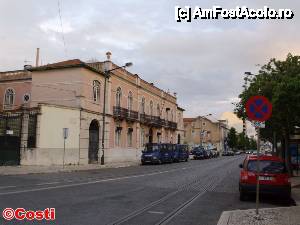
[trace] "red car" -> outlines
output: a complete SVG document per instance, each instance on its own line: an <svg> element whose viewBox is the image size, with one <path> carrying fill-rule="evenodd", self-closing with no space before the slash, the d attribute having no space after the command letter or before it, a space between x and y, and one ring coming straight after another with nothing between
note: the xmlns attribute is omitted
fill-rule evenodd
<svg viewBox="0 0 300 225"><path fill-rule="evenodd" d="M283 160L279 157L266 155L260 155L259 158L260 163L259 164L260 170L259 174L260 194L274 194L284 196L290 198L291 194L291 185L288 173ZM256 185L257 177L256 179L257 163L257 155L249 155L244 160L243 164L240 164L240 168L242 168L240 175L239 187L240 195L240 200L245 200L246 195L256 193Z"/></svg>

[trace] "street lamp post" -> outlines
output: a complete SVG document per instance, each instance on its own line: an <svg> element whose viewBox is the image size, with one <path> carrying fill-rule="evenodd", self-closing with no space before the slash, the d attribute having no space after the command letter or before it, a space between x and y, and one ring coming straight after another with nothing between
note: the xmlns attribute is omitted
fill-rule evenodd
<svg viewBox="0 0 300 225"><path fill-rule="evenodd" d="M110 73L115 70L132 66L133 65L130 61L123 66L117 67L113 69L108 70L106 67L104 73L105 78L104 85L104 98L103 105L102 122L103 122L102 127L102 152L101 161L101 165L104 165L104 157L105 141L104 142L105 136L105 127L106 109L106 97L107 81L110 77Z"/></svg>

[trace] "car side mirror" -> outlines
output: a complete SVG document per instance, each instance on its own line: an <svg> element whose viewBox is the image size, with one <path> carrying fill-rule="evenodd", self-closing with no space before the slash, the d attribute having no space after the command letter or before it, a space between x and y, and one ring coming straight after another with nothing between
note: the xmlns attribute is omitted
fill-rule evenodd
<svg viewBox="0 0 300 225"><path fill-rule="evenodd" d="M243 168L243 165L241 164L239 164L239 168Z"/></svg>

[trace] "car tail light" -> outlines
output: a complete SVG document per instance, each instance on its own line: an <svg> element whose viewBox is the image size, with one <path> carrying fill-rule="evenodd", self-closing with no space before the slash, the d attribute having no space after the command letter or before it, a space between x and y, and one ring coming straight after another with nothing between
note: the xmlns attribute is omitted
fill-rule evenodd
<svg viewBox="0 0 300 225"><path fill-rule="evenodd" d="M248 176L251 177L253 177L257 175L253 172L248 172Z"/></svg>
<svg viewBox="0 0 300 225"><path fill-rule="evenodd" d="M248 180L248 175L247 174L243 174L241 177L242 182L243 181Z"/></svg>

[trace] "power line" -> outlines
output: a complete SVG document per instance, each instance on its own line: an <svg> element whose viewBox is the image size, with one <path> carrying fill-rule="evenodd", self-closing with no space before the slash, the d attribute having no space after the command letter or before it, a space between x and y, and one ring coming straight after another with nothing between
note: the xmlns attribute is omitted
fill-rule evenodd
<svg viewBox="0 0 300 225"><path fill-rule="evenodd" d="M60 25L61 29L62 37L64 48L65 55L67 58L67 51L65 39L63 27L62 16L61 10L62 12L61 7L61 5L60 0L57 1L58 5L58 10Z"/></svg>

